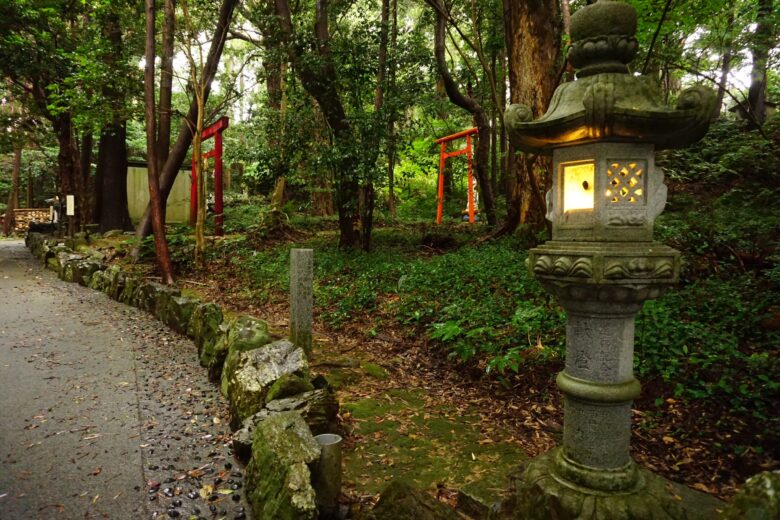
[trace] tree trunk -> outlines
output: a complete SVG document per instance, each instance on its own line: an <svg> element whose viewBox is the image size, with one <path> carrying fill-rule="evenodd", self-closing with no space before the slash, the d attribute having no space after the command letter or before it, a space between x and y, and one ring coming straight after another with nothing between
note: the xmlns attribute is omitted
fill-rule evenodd
<svg viewBox="0 0 780 520"><path fill-rule="evenodd" d="M752 56L751 82L748 92L748 105L750 112L750 127L762 126L766 118L767 69L769 52L772 47L776 29L772 19L772 0L758 0L758 9L756 19L756 28L750 44L750 49Z"/></svg>
<svg viewBox="0 0 780 520"><path fill-rule="evenodd" d="M301 82L306 90L317 102L333 134L334 144L340 151L335 182L336 186L336 202L339 218L339 248L350 249L358 242L359 236L355 229L358 213L359 183L357 177L358 158L354 156L352 131L337 88L337 81L330 48L330 36L328 28L328 0L318 0L316 7L316 18L314 28L318 60L302 56L300 48L291 44L295 39L290 9L287 0L275 0L275 5L282 32L287 44L289 60L296 65Z"/></svg>
<svg viewBox="0 0 780 520"><path fill-rule="evenodd" d="M197 101L193 99L185 119L181 124L177 139L171 148L168 159L160 172L159 180L161 202L165 204L192 141L193 129L190 122L195 122L197 117ZM206 88L204 103L208 100L212 81L215 77L226 39L234 9L239 0L223 0L218 17L214 34L202 74L205 79ZM136 237L143 238L152 232L152 222L150 206L148 206L136 229ZM137 257L137 248L133 255Z"/></svg>
<svg viewBox="0 0 780 520"><path fill-rule="evenodd" d="M71 114L67 112L55 118L53 125L57 136L59 149L57 158L58 162L59 191L62 195L61 200L66 201L65 196L73 195L75 199L75 215L68 217L70 231L75 231L81 223L82 206L84 201L82 178L80 172L80 154L74 138Z"/></svg>
<svg viewBox="0 0 780 520"><path fill-rule="evenodd" d="M98 220L100 232L114 229L131 230L132 224L128 209L127 180L127 170L128 166L126 142L126 123L122 120L102 129L98 149L98 154L96 174L96 216Z"/></svg>
<svg viewBox="0 0 780 520"><path fill-rule="evenodd" d="M454 188L454 177L451 161L445 161L443 176L444 178L444 189L445 199L452 195ZM436 82L435 89L437 96L444 100L446 96L446 93L443 81L441 77L437 77ZM449 114L442 104L437 104L437 116L441 121L445 122L445 127L449 126L447 122L449 118Z"/></svg>
<svg viewBox="0 0 780 520"><path fill-rule="evenodd" d="M508 50L510 94L512 103L521 103L531 107L535 119L543 115L557 83L557 73L560 54L561 18L557 0L532 0L528 2L518 2L511 0L504 0L505 36ZM508 208L506 222L493 236L498 236L514 232L520 224L530 225L535 231L545 227L546 207L544 193L548 183L551 164L549 158L538 157L528 154L520 154L512 166L515 173L508 196Z"/></svg>
<svg viewBox="0 0 780 520"><path fill-rule="evenodd" d="M157 108L158 118L156 145L157 151L158 171L162 170L169 155L170 145L172 110L172 90L175 22L175 0L164 0L164 19L162 37L162 49L160 69L160 85L159 104Z"/></svg>
<svg viewBox="0 0 780 520"><path fill-rule="evenodd" d="M396 151L395 128L396 114L394 110L389 115L387 123L387 155L388 167L387 171L388 181L388 209L392 218L396 218L395 179L394 173L396 157ZM396 56L398 27L397 20L398 11L397 0L391 0L391 12L392 20L390 30L389 42L390 64L388 72L388 91L394 95L396 83L396 71L397 63Z"/></svg>
<svg viewBox="0 0 780 520"><path fill-rule="evenodd" d="M370 169L376 162L379 154L380 142L379 130L382 119L386 86L387 59L390 7L390 0L382 0L380 28L380 40L378 52L378 66L376 78L374 109L374 117L376 124L374 144L372 144L368 164ZM360 221L360 233L361 247L366 252L370 251L370 242L373 225L373 214L375 202L375 193L373 180L369 172L361 187L359 199Z"/></svg>
<svg viewBox="0 0 780 520"><path fill-rule="evenodd" d="M494 195L498 193L498 145L497 141L498 137L498 133L497 129L498 123L498 115L497 113L498 107L493 104L491 105L490 148L490 175L491 185ZM491 55L491 73L494 79L498 76L496 67L497 57L497 53L494 49Z"/></svg>
<svg viewBox="0 0 780 520"><path fill-rule="evenodd" d="M733 57L731 44L724 51L723 55L716 99L713 109L712 119L715 120L719 117L722 107L723 102L728 86L728 79L731 69L731 64Z"/></svg>
<svg viewBox="0 0 780 520"><path fill-rule="evenodd" d="M14 211L18 206L21 162L22 149L20 145L15 145L13 154L12 177L12 185L9 194L3 224L3 231L6 236L10 235L14 230L15 221L14 216Z"/></svg>
<svg viewBox="0 0 780 520"><path fill-rule="evenodd" d="M144 88L147 160L148 181L150 198L150 204L156 254L163 283L169 285L174 283L172 267L167 241L165 235L165 226L162 213L163 196L161 198L158 170L156 143L155 75L155 0L146 0L146 22L145 55Z"/></svg>
<svg viewBox="0 0 780 520"><path fill-rule="evenodd" d="M507 147L508 140L505 126L503 122L503 116L499 120L501 124L500 129L500 133L499 150L501 159L500 164L500 179L501 191L506 197L509 193L507 181L508 177L508 169L509 159ZM507 88L506 85L506 54L504 49L502 48L499 53L500 67L501 73L499 77L498 85L499 109L501 114L505 113L506 107Z"/></svg>
<svg viewBox="0 0 780 520"><path fill-rule="evenodd" d="M484 109L474 98L465 96L460 91L456 83L450 74L446 61L445 50L446 18L442 13L444 6L440 5L440 9L436 9L436 28L434 41L435 51L435 56L439 73L450 101L454 104L466 110L473 115L479 134L475 154L475 171L478 182L480 194L483 201L488 224L491 228L496 225L496 219L494 201L488 170L490 142L490 124Z"/></svg>
<svg viewBox="0 0 780 520"><path fill-rule="evenodd" d="M83 187L82 214L83 223L92 223L93 219L91 212L93 205L91 200L94 190L90 189L92 152L93 144L93 136L91 131L86 131L82 137L80 149L80 165L81 183Z"/></svg>

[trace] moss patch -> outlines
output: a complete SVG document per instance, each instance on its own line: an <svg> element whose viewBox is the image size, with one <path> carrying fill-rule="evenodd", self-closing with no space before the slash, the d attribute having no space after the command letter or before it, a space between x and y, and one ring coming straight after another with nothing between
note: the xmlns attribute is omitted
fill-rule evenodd
<svg viewBox="0 0 780 520"><path fill-rule="evenodd" d="M494 441L480 433L481 422L478 417L446 408L439 404L427 405L424 392L393 389L376 398L366 398L341 406L351 415L354 436L358 439L354 449L345 452L345 486L359 488L361 492L378 493L392 478L402 478L421 488L431 488L440 483L449 488L458 488L470 483L485 482L479 486L479 495L487 495L486 500L498 500L503 486L495 485L506 482L506 476L527 456L521 448L512 444Z"/></svg>
<svg viewBox="0 0 780 520"><path fill-rule="evenodd" d="M379 365L372 363L366 363L362 365L362 369L365 374L376 379L383 380L388 379L389 375L385 369Z"/></svg>

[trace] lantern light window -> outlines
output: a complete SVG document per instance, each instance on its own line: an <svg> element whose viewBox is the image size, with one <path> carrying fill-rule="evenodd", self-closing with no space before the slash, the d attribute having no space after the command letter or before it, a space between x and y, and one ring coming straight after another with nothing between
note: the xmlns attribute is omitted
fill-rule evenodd
<svg viewBox="0 0 780 520"><path fill-rule="evenodd" d="M577 210L592 210L594 206L595 162L591 161L581 162L562 164L563 180L563 204L565 213Z"/></svg>

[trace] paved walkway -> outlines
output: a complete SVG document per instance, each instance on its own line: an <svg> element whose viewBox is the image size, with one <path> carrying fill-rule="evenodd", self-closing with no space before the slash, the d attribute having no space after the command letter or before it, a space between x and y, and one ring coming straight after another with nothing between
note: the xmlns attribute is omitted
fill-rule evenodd
<svg viewBox="0 0 780 520"><path fill-rule="evenodd" d="M240 472L235 470L228 446L227 412L215 386L207 382L205 371L198 366L194 345L142 312L113 301L101 293L60 280L34 260L21 241L0 241L0 520L33 519L137 519L162 517L244 518Z"/></svg>

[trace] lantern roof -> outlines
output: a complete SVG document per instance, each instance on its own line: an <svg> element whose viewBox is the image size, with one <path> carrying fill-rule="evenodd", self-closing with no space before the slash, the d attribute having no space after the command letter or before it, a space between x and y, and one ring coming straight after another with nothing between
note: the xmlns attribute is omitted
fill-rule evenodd
<svg viewBox="0 0 780 520"><path fill-rule="evenodd" d="M600 0L577 11L571 18L571 47L568 58L577 72L577 80L559 85L554 93L546 114L533 121L531 108L523 105L512 105L506 110L505 121L512 143L522 151L551 154L553 148L601 141L651 143L658 149L684 147L700 139L707 132L715 94L709 89L699 86L683 90L675 107L669 107L663 102L660 90L653 77L630 74L628 65L637 52L636 27L636 12L631 5L611 0Z"/></svg>

